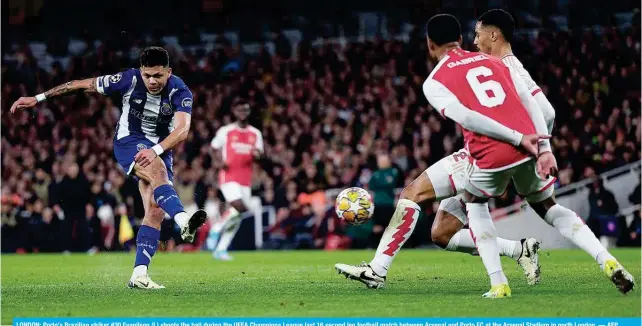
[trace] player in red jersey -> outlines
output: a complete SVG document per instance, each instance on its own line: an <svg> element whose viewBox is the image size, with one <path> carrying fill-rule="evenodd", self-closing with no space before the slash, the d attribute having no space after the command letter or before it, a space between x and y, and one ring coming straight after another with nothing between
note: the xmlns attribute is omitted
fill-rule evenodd
<svg viewBox="0 0 642 326"><path fill-rule="evenodd" d="M455 17L450 15L437 15L430 19L427 26L428 34L428 44L431 60L438 62L423 85L424 93L430 104L444 116L457 122L463 129L465 145L470 154L471 162L465 187L465 199L471 235L491 279L491 289L483 297L498 298L510 296L511 292L501 266L495 228L488 207L487 198L503 194L512 177L519 192L531 194L547 186L547 180L542 180L538 177L533 157L550 151L550 144L547 139L539 140L539 149L528 153L516 147L520 142L523 134L547 134L545 120L521 81L513 77L507 67L499 60L484 54L472 53L461 49L461 28ZM492 135L503 128L511 129L515 136L508 133L501 137ZM539 166L540 175L547 175L544 169L554 169L554 161L545 166Z"/></svg>
<svg viewBox="0 0 642 326"><path fill-rule="evenodd" d="M335 269L345 276L363 283L370 288L380 288L384 286L387 273L395 257L413 232L422 206L429 204L434 200L451 197L464 190L466 179L464 170L468 169L468 149L464 149L441 160L429 168L403 189L397 202L396 209L382 237L373 260L369 263L364 263L360 265L336 264ZM508 127L502 123L501 117L495 117L499 122L478 112L453 111L448 113L460 113L462 118L458 120L470 136L474 132L485 135L470 148L476 156L483 157L482 166L487 167L502 166L529 159L528 152L537 155L539 135L533 134L535 130L528 114L524 109L510 114L520 119L522 123ZM490 105L507 97L497 82L483 83L477 80L478 87L467 95L472 98L477 93L482 93L488 97L484 101ZM518 255L529 252L528 246L523 245L526 241L513 241L500 239L510 244L510 253L504 253L512 255L514 251L518 251ZM429 79L423 88L434 89L437 96L442 96L444 100L453 101L445 86L432 86ZM489 61L485 54L452 62L453 67L463 66L480 61ZM513 90L507 102L521 105ZM499 62L503 74L509 74L504 65ZM460 36L460 29L457 23L456 36ZM477 70L473 73L486 74L486 71ZM518 150L515 146L523 147L523 151ZM500 148L491 148L495 144ZM439 71L439 66L432 71Z"/></svg>
<svg viewBox="0 0 642 326"><path fill-rule="evenodd" d="M547 139L540 140L536 160L511 145L516 141L502 142L489 138L490 134L478 126L482 115L522 133L548 133L547 126L541 111L528 88L514 70L510 70L498 59L485 54L471 53L460 49L461 38L459 23L452 15L437 15L428 22L428 42L431 60L439 61L424 84L424 92L429 102L445 116L455 121L463 127L465 142L473 160L465 187L465 197L471 235L491 279L491 289L483 297L496 298L511 296L510 288L501 267L495 229L488 208L487 198L502 195L511 179L518 192L530 198L533 203L543 202L541 209L549 208L545 215L558 217L575 213L552 202L543 201L551 196L552 175L556 172L557 167ZM633 280L611 256L605 263L607 269L620 269L613 275L615 284L621 283L625 286L633 287Z"/></svg>
<svg viewBox="0 0 642 326"><path fill-rule="evenodd" d="M555 202L553 187L549 187L537 193L522 195L538 215L553 227L557 228L562 235L591 255L621 292L626 293L634 287L633 279L630 275L604 247L588 227L583 222L576 213ZM481 52L500 58L509 69L518 75L527 87L542 113L545 119L549 133L552 132L555 112L553 107L542 92L540 88L520 62L513 54L510 42L512 38L514 27L513 17L507 12L500 9L495 9L487 12L479 17L475 30L475 43ZM435 226L432 233L440 234L441 246L448 250L459 251L470 253L476 249L471 236L468 230L462 229L467 222L466 214L460 203L461 195L442 201L435 218ZM537 250L517 259L521 266L531 266L532 271L526 270L527 279L530 285L539 282L539 265L537 261ZM534 264L526 265L522 261L527 259L535 260ZM540 245L536 243L535 249Z"/></svg>
<svg viewBox="0 0 642 326"><path fill-rule="evenodd" d="M264 151L262 132L248 124L248 120L250 112L250 104L243 100L239 100L233 103L233 113L237 121L220 128L212 141L211 145L221 157L215 161L221 162L219 174L219 187L230 207L223 214L220 219L213 224L207 241L212 246L214 259L231 260L227 250L240 226L242 214L247 211L250 206L251 188L254 161L260 158Z"/></svg>

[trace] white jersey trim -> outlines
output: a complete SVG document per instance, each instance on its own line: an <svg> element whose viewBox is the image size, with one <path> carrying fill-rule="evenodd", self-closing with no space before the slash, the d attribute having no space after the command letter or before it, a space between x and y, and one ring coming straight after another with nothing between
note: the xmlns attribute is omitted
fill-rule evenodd
<svg viewBox="0 0 642 326"><path fill-rule="evenodd" d="M128 122L130 112L130 108L129 99L132 93L135 88L137 80L135 76L133 76L131 85L128 91L124 95L122 101L122 112L118 123L117 140L119 140L125 137L130 135L129 126L129 120Z"/></svg>

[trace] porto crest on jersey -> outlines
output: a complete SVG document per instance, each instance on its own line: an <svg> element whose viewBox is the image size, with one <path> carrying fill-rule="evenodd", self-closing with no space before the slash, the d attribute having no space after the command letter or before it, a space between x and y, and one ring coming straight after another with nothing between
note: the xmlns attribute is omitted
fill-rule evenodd
<svg viewBox="0 0 642 326"><path fill-rule="evenodd" d="M161 110L160 108L161 113L165 115L169 115L172 114L172 109L170 104L166 102L161 105Z"/></svg>

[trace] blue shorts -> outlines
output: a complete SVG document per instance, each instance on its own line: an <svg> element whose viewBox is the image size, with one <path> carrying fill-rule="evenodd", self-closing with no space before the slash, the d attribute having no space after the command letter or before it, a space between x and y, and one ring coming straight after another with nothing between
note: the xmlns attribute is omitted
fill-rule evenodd
<svg viewBox="0 0 642 326"><path fill-rule="evenodd" d="M126 174L132 176L137 179L137 178L134 174L134 164L135 166L134 158L138 151L145 149L151 149L155 144L147 138L139 136L131 135L132 136L127 136L119 140L114 139L114 154L117 161ZM168 178L171 183L173 183L173 154L171 150L163 153L160 157L163 161L168 172Z"/></svg>

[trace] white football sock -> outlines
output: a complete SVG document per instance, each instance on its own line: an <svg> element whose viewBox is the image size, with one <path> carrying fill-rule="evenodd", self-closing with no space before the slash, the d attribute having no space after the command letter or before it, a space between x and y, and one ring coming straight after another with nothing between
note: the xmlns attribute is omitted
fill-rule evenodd
<svg viewBox="0 0 642 326"><path fill-rule="evenodd" d="M466 253L473 255L477 255L478 253L477 249L470 233L470 229L461 229L451 238L445 250L450 251L454 251ZM520 241L509 240L497 237L497 242L499 247L500 255L510 257L514 259L518 259L521 253L521 245Z"/></svg>
<svg viewBox="0 0 642 326"><path fill-rule="evenodd" d="M544 218L548 223L556 228L563 236L571 241L590 255L602 266L605 260L610 259L615 260L612 255L608 252L581 218L573 211L561 205L556 204L547 211Z"/></svg>
<svg viewBox="0 0 642 326"><path fill-rule="evenodd" d="M613 260L618 261L606 250L604 250L597 255L596 260L602 269L604 269L604 264L606 260Z"/></svg>
<svg viewBox="0 0 642 326"><path fill-rule="evenodd" d="M474 240L477 246L479 254L483 262L489 276L495 275L491 277L491 285L507 284L502 268L499 253L499 247L496 235L496 230L489 211L488 203L467 203L467 207L469 226Z"/></svg>
<svg viewBox="0 0 642 326"><path fill-rule="evenodd" d="M222 215L220 219L213 224L212 229L213 232L220 233L224 226L230 221L235 218L239 216L240 214L238 210L231 206L222 214Z"/></svg>
<svg viewBox="0 0 642 326"><path fill-rule="evenodd" d="M520 241L510 240L497 237L497 241L499 248L501 257L502 256L510 257L517 260L521 254L522 246Z"/></svg>
<svg viewBox="0 0 642 326"><path fill-rule="evenodd" d="M418 204L408 199L399 199L397 203L396 209L382 237L374 258L371 262L370 265L374 272L381 276L386 276L388 270L400 248L404 245L413 232L421 210Z"/></svg>
<svg viewBox="0 0 642 326"><path fill-rule="evenodd" d="M477 254L477 249L471 235L469 229L461 229L451 237L445 250L450 251L454 251L466 253L473 255Z"/></svg>
<svg viewBox="0 0 642 326"><path fill-rule="evenodd" d="M506 277L503 271L496 271L498 272L491 273L489 276L491 280L491 284L494 285L503 284L507 284L508 282Z"/></svg>
<svg viewBox="0 0 642 326"><path fill-rule="evenodd" d="M146 265L139 265L134 268L131 278L132 280L137 277L141 275L146 275L148 270L148 266Z"/></svg>
<svg viewBox="0 0 642 326"><path fill-rule="evenodd" d="M215 251L218 252L223 252L227 251L233 239L240 227L241 221L240 219L233 219L232 221L228 220L228 223L225 223L225 228L218 244Z"/></svg>
<svg viewBox="0 0 642 326"><path fill-rule="evenodd" d="M181 213L177 213L174 217L174 219L178 226L182 228L188 223L190 216L185 212L179 212Z"/></svg>

